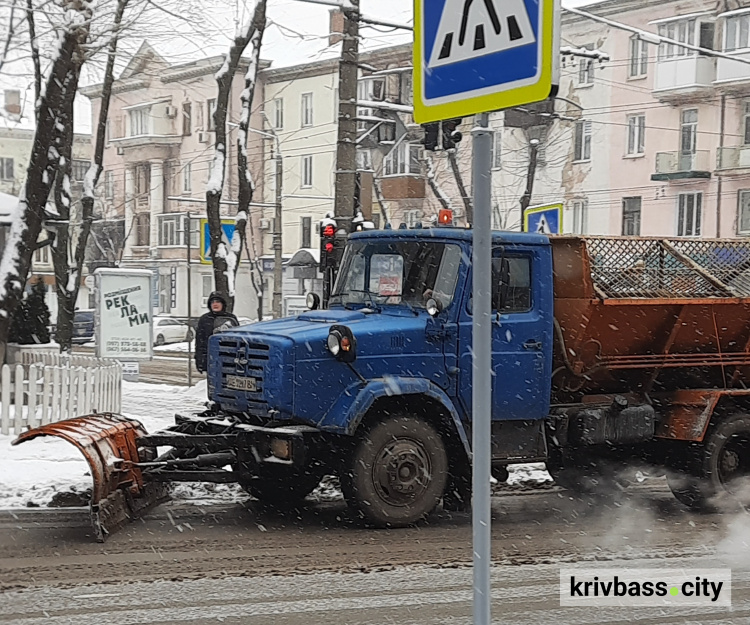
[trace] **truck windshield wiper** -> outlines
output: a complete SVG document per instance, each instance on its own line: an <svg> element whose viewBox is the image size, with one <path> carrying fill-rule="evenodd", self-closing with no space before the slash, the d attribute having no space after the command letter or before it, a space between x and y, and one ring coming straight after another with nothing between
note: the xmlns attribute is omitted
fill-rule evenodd
<svg viewBox="0 0 750 625"><path fill-rule="evenodd" d="M373 296L374 294L370 291L366 289L349 289L348 292L353 293L363 293L367 295L371 306L376 310L380 310L379 305L374 301Z"/></svg>

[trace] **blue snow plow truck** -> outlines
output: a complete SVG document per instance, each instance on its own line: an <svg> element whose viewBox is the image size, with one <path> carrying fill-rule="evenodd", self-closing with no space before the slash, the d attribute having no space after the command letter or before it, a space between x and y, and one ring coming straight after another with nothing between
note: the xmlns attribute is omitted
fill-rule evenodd
<svg viewBox="0 0 750 625"><path fill-rule="evenodd" d="M399 527L415 523L437 508L463 509L470 503L472 359L472 232L462 228L367 231L349 236L327 310L310 310L299 316L243 326L215 334L209 341L208 377L209 409L201 414L177 415L174 427L148 435L138 422L115 415L89 415L23 433L18 442L44 434L62 436L82 449L93 469L92 519L99 538L166 496L165 483L179 481L237 482L256 498L276 508L294 508L327 475L338 476L347 505L371 525ZM748 241L563 236L497 232L493 236L492 274L493 338L492 466L494 476L502 482L513 463L543 462L561 486L579 491L623 486L629 469L646 466L667 476L676 498L692 508L712 508L737 495L750 467L750 248Z"/></svg>

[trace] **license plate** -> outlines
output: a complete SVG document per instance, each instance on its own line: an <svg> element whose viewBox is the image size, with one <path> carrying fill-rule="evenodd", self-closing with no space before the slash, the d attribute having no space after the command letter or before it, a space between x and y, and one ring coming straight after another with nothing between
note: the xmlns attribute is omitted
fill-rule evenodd
<svg viewBox="0 0 750 625"><path fill-rule="evenodd" d="M226 385L228 389L253 392L257 392L257 386L256 379L252 377L247 377L233 376L229 375L227 379Z"/></svg>

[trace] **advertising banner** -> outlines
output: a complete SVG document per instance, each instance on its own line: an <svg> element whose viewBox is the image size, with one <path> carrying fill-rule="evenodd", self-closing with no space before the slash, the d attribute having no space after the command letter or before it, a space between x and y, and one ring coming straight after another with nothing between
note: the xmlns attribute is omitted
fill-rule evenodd
<svg viewBox="0 0 750 625"><path fill-rule="evenodd" d="M151 288L152 272L148 270L130 269L108 269L96 269L96 311L95 320L97 357L127 360L151 359L153 355Z"/></svg>

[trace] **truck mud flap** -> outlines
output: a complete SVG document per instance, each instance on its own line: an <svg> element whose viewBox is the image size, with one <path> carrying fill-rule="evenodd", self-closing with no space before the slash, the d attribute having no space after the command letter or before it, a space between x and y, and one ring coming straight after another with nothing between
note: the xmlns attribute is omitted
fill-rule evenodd
<svg viewBox="0 0 750 625"><path fill-rule="evenodd" d="M83 416L53 423L29 430L18 436L11 444L16 445L41 436L55 436L70 442L82 452L90 468L93 484L90 505L90 517L96 540L102 543L111 534L128 522L169 498L166 485L158 483L145 482L141 471L135 464L142 460L150 460L156 453L155 449L138 449L137 439L147 435L140 422L117 415L107 413Z"/></svg>

